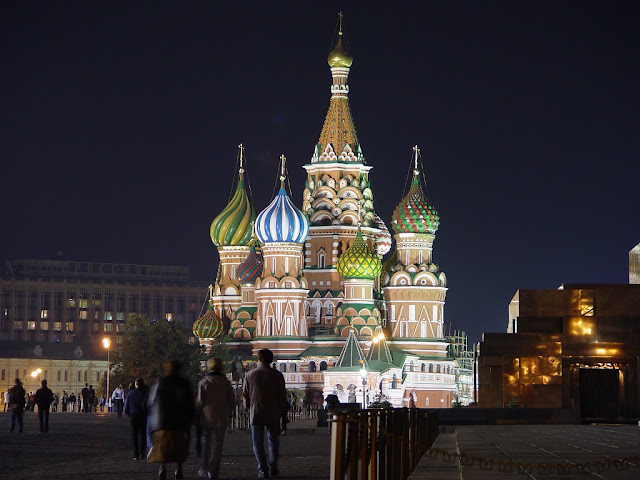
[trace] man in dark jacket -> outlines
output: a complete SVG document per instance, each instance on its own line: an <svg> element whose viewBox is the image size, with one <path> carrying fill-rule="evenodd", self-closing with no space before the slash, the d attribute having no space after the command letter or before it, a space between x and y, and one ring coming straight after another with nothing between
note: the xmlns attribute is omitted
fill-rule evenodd
<svg viewBox="0 0 640 480"><path fill-rule="evenodd" d="M129 417L131 425L134 455L133 460L141 459L145 456L147 413L147 391L145 388L143 378L138 378L135 382L135 389L129 391L126 397L124 409L125 414Z"/></svg>
<svg viewBox="0 0 640 480"><path fill-rule="evenodd" d="M194 416L194 395L188 380L182 377L182 364L176 360L171 360L166 367L166 376L160 378L151 390L148 403L150 410L149 422L153 445L148 460L160 463L159 480L166 480L166 463L178 463L174 478L183 479L182 465L187 456L190 439L190 431Z"/></svg>
<svg viewBox="0 0 640 480"><path fill-rule="evenodd" d="M248 373L244 379L243 394L246 408L249 408L253 449L258 465L258 478L268 478L270 472L274 477L279 474L278 464L280 433L280 421L283 410L287 404L285 382L283 375L277 370L270 367L274 354L268 349L261 349L258 353L259 366ZM264 434L266 426L269 449L269 464L267 460L264 445Z"/></svg>
<svg viewBox="0 0 640 480"><path fill-rule="evenodd" d="M16 418L18 422L19 432L23 433L23 416L25 405L25 399L26 393L19 378L15 378L15 384L9 391L10 424L10 433L14 431Z"/></svg>
<svg viewBox="0 0 640 480"><path fill-rule="evenodd" d="M82 404L82 410L85 414L90 412L90 392L88 387L88 383L85 383L85 387L81 390Z"/></svg>
<svg viewBox="0 0 640 480"><path fill-rule="evenodd" d="M53 391L47 387L47 380L43 379L41 383L42 387L36 391L35 398L35 403L37 404L38 408L39 423L40 433L47 433L49 428L49 412L50 406L53 401Z"/></svg>

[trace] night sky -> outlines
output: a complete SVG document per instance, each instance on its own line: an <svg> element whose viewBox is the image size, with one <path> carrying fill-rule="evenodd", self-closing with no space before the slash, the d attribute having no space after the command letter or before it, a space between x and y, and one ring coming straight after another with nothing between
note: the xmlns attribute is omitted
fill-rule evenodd
<svg viewBox="0 0 640 480"><path fill-rule="evenodd" d="M209 223L225 206L233 187L238 143L246 145L247 169L257 210L265 208L274 192L279 154L287 155L294 202L300 207L305 175L302 165L309 162L329 104L331 77L327 62L339 10L344 11L346 33L354 61L349 79L351 110L367 163L374 167L370 175L377 211L389 226L392 211L401 198L414 143L420 145L431 200L442 220L434 246L434 260L448 276L445 327L465 329L476 342L482 332L505 331L509 301L518 288L554 288L568 282L628 283L628 251L640 241L639 203L640 155L640 2L600 1L384 2L384 8L372 8L370 2L123 2L1 2L0 7L0 157L2 162L1 257L62 259L190 266L192 279L213 281L218 257L209 237Z"/></svg>

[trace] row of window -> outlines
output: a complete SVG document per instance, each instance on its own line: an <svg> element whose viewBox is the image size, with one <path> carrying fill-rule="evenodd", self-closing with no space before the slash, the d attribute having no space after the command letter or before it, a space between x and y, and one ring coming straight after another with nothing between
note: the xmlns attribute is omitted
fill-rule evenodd
<svg viewBox="0 0 640 480"><path fill-rule="evenodd" d="M82 371L77 371L77 381L80 382L82 381L86 382L93 381L92 375L89 375L89 371L86 370ZM69 382L69 371L67 370L62 371L58 369L56 377L58 382L61 382L64 376L64 382ZM23 370L21 378L19 369L15 369L15 373L14 378L19 378L26 379L28 375L28 370ZM95 381L100 383L102 376L106 375L107 372L95 371ZM1 380L4 381L8 380L7 376L9 372L5 369L1 369ZM44 370L42 373L42 377L38 376L33 378L40 378L49 380L48 377L48 370Z"/></svg>
<svg viewBox="0 0 640 480"><path fill-rule="evenodd" d="M327 361L321 361L318 366L315 361L310 361L308 364L308 372L312 373L318 371L322 371L327 370L328 366ZM285 373L288 371L290 373L297 373L297 364L293 363L288 364L283 362L278 365L279 371Z"/></svg>

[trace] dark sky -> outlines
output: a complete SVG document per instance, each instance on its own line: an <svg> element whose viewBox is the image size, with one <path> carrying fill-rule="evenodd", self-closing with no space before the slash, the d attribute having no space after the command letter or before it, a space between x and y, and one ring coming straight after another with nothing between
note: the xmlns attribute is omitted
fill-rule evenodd
<svg viewBox="0 0 640 480"><path fill-rule="evenodd" d="M449 277L445 318L448 325L467 330L476 341L484 331L505 331L508 303L518 288L553 288L569 282L627 283L629 250L640 241L639 203L640 155L640 9L638 2L593 1L385 2L383 8L372 8L370 2L142 2L5 1L0 4L0 157L2 162L1 257L54 258L59 251L71 260L188 265L194 279L213 280L218 256L208 234L210 222L224 207L231 191L238 143L244 142L255 205L260 211L272 198L279 154L287 154L294 200L300 205L305 176L302 165L309 162L329 103L330 72L326 60L334 34L337 10L342 10L354 63L349 77L351 107L362 148L369 164L377 211L389 226L392 211L401 198L413 144L421 145L430 198L442 217L434 248L434 260Z"/></svg>

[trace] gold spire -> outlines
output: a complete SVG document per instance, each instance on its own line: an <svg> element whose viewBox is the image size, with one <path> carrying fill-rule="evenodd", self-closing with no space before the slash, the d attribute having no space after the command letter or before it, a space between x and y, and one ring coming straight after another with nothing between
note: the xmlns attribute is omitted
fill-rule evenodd
<svg viewBox="0 0 640 480"><path fill-rule="evenodd" d="M331 91L332 95L329 108L323 126L318 143L321 149L325 149L329 142L332 146L338 155L348 143L355 152L358 141L354 124L349 107L348 96L349 88L347 84L349 69L353 59L346 50L343 39L342 13L339 13L339 25L338 36L334 50L329 54L328 61L331 68L333 80Z"/></svg>

